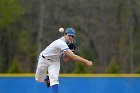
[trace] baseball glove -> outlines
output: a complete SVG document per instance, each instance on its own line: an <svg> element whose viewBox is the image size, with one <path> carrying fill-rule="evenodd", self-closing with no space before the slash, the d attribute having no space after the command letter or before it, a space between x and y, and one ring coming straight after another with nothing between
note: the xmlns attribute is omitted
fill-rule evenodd
<svg viewBox="0 0 140 93"><path fill-rule="evenodd" d="M74 52L77 46L76 45L76 40L72 41L74 42L68 43L68 45L69 49Z"/></svg>
<svg viewBox="0 0 140 93"><path fill-rule="evenodd" d="M70 43L67 42L67 44L69 48L72 52L75 52L76 46L77 48L76 44L76 40L74 38L74 41ZM67 55L63 54L62 55L63 58L67 57Z"/></svg>

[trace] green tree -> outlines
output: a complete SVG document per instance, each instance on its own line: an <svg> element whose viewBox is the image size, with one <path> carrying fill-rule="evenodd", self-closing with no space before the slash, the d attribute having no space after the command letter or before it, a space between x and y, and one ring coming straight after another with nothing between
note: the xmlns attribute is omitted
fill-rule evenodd
<svg viewBox="0 0 140 93"><path fill-rule="evenodd" d="M140 66L138 66L136 70L136 73L140 74Z"/></svg>
<svg viewBox="0 0 140 93"><path fill-rule="evenodd" d="M22 30L24 31L20 31L18 34L17 38L18 38L16 42L16 52L17 50L16 55L18 55L18 57L21 63L22 63L22 67L21 67L24 72L29 72L30 70L30 72L34 69L35 61L34 62L37 53L36 52L34 44L32 42L31 33L28 32L28 31ZM25 67L27 68L24 68Z"/></svg>
<svg viewBox="0 0 140 93"><path fill-rule="evenodd" d="M0 49L0 60L1 64L0 67L0 71L5 72L7 71L9 65L11 64L11 59L12 61L16 52L14 51L16 51L15 46L16 42L15 41L17 40L17 36L19 29L20 25L19 24L21 23L19 23L21 16L23 13L23 8L19 1L17 0L0 0L0 44L1 42Z"/></svg>
<svg viewBox="0 0 140 93"><path fill-rule="evenodd" d="M8 72L9 73L21 73L22 71L21 70L20 63L17 57L16 56L13 60L12 64L9 69Z"/></svg>
<svg viewBox="0 0 140 93"><path fill-rule="evenodd" d="M116 63L112 62L111 64L110 62L108 69L107 68L107 73L111 73L118 74L120 73L119 67Z"/></svg>
<svg viewBox="0 0 140 93"><path fill-rule="evenodd" d="M87 73L87 71L86 66L80 63L76 63L76 64L75 68L73 72L76 73Z"/></svg>
<svg viewBox="0 0 140 93"><path fill-rule="evenodd" d="M22 9L23 9L19 2L17 1L19 0L0 0L0 27L5 27L13 23L14 22L16 22L20 17L23 12Z"/></svg>

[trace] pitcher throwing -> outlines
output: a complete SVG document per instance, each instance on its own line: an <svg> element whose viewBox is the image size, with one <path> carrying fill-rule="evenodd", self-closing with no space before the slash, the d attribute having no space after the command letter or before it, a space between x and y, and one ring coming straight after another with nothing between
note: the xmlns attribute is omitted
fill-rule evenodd
<svg viewBox="0 0 140 93"><path fill-rule="evenodd" d="M76 31L72 28L67 28L64 32L64 36L63 36L60 38L54 41L41 52L38 59L38 63L36 71L35 78L38 82L43 82L45 81L48 87L52 87L52 88L54 92L54 93L58 93L59 76L60 66L60 57L61 57L65 60L63 61L68 61L72 59L86 64L88 66L93 66L93 65L92 61L90 61L79 56L75 54L74 53L75 46L71 45L74 41L75 35L76 37L75 32Z"/></svg>

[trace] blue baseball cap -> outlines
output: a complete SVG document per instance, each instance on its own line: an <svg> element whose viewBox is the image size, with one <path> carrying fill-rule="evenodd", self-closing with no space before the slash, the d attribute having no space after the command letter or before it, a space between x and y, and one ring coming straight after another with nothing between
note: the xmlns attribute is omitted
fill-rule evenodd
<svg viewBox="0 0 140 93"><path fill-rule="evenodd" d="M68 35L77 36L75 34L75 30L72 28L67 28L65 31L66 34Z"/></svg>

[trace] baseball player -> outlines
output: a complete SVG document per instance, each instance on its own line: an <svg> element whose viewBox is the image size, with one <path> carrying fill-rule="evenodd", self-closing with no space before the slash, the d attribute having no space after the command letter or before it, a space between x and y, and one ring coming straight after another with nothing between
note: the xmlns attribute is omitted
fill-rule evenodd
<svg viewBox="0 0 140 93"><path fill-rule="evenodd" d="M36 71L35 78L38 82L45 82L49 88L51 86L54 92L54 93L58 93L58 87L59 81L58 76L59 78L60 64L60 60L61 56L64 60L64 61L68 61L72 59L86 64L87 66L91 66L93 65L92 61L90 61L79 56L75 54L74 55L74 51L76 47L74 41L74 37L76 36L75 34L75 30L72 28L67 28L64 33L64 34L65 35L60 38L54 41L41 52L38 59L38 63Z"/></svg>

